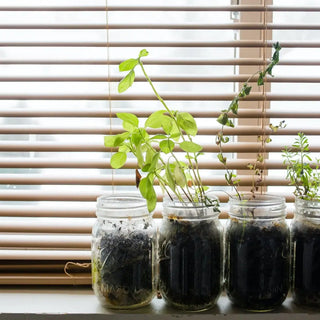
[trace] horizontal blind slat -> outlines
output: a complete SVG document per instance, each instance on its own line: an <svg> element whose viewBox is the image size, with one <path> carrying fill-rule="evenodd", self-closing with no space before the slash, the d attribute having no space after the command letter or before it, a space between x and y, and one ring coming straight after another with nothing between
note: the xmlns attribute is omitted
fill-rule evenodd
<svg viewBox="0 0 320 320"><path fill-rule="evenodd" d="M24 260L22 259L31 260L64 260L68 261L77 260L90 260L91 256L91 251L89 250L49 250L0 250L0 260Z"/></svg>
<svg viewBox="0 0 320 320"><path fill-rule="evenodd" d="M146 24L111 24L107 25L109 30L119 30L152 29L163 30L161 29L172 30L230 30L265 30L263 29L272 30L320 30L320 24L279 24L269 23L265 24L259 23L217 23L213 24L203 23L191 24L193 23L183 24L172 23L168 24L163 23L159 24L152 23ZM0 23L0 29L22 29L26 30L30 29L69 30L106 30L106 24L75 24L71 23L67 24L59 24L55 23L47 24L12 24L14 23L6 24Z"/></svg>
<svg viewBox="0 0 320 320"><path fill-rule="evenodd" d="M16 142L13 141L9 142L0 142L0 151L5 151L16 152L23 151L54 152L102 152L111 151L111 149L112 148L107 148L100 144L79 144L81 143L75 144L62 143L50 142L39 142L35 143L31 142ZM225 152L231 152L255 153L260 152L261 145L258 143L250 143L229 143L223 146L222 149ZM265 148L265 152L281 152L284 146L280 144L270 143ZM215 144L202 144L203 148L202 151L207 152L219 152L219 147ZM311 152L320 152L320 145L313 145L309 147ZM113 147L112 152L118 149L114 148ZM179 149L174 149L174 151L179 151Z"/></svg>
<svg viewBox="0 0 320 320"><path fill-rule="evenodd" d="M0 76L0 82L106 82L110 81L114 82L118 82L124 77L120 76L89 76L86 75L82 76ZM199 76L189 75L183 76L169 75L165 76L157 75L151 75L150 77L153 82L246 82L250 75L217 76L204 76L206 75ZM280 77L267 77L266 82L275 83L275 82L288 83L298 82L307 83L316 83L320 82L320 78L313 76L300 76L284 77L278 76ZM134 78L136 82L145 82L145 77L138 76ZM249 83L257 81L258 77L251 77Z"/></svg>
<svg viewBox="0 0 320 320"><path fill-rule="evenodd" d="M24 174L2 174L0 177L0 184L27 185L115 185L132 186L136 185L136 180L134 176L128 177L119 175L115 180L113 176L107 175L93 175L93 174L86 176L75 175L39 174L28 174L27 176ZM224 177L216 177L212 178L202 177L203 185L222 186L228 185ZM274 178L267 176L262 183L264 185L288 185L289 181L282 178ZM240 180L239 184L244 186L251 185L252 181L252 177L244 176L238 176Z"/></svg>
<svg viewBox="0 0 320 320"><path fill-rule="evenodd" d="M93 168L98 169L110 169L111 167L109 159L79 159L75 160L55 158L27 158L23 159L9 158L0 159L0 168L78 168L89 169ZM224 169L224 165L219 161L215 159L209 160L203 160L199 158L198 163L199 169ZM246 169L248 163L253 159L228 159L228 167L231 169ZM285 169L285 166L282 160L272 160L266 159L263 167L267 169ZM122 168L127 169L137 169L137 161L133 159L128 159L126 163ZM258 163L258 167L262 166Z"/></svg>
<svg viewBox="0 0 320 320"><path fill-rule="evenodd" d="M140 48L145 47L156 47L161 48L165 47L180 48L249 48L264 48L273 46L273 42L268 42L257 40L235 40L231 41L178 41L166 42L162 41L146 42L126 42L114 41L109 43L102 41L65 41L61 42L57 41L40 41L36 42L32 41L16 41L14 42L0 41L0 47L89 47L108 47L113 48L132 47L136 47ZM282 48L320 48L320 41L282 41L281 44Z"/></svg>
<svg viewBox="0 0 320 320"><path fill-rule="evenodd" d="M124 128L115 126L111 129L106 126L75 127L69 126L59 126L17 125L0 126L0 134L79 134L110 135L119 134L125 132ZM304 128L302 123L301 126L289 127L276 131L276 132L268 127L263 128L255 126L239 126L235 128L225 128L223 132L227 135L235 135L240 136L245 135L250 136L263 135L263 134L275 136L280 135L295 135L299 132L303 131L307 135L320 135L320 127L312 127ZM198 135L211 135L215 136L222 128L215 125L210 127L201 126L198 130ZM164 131L160 129L148 129L147 131L150 135L164 133Z"/></svg>
<svg viewBox="0 0 320 320"><path fill-rule="evenodd" d="M1 218L0 232L40 233L63 233L86 234L91 234L92 227L95 219L85 218L51 218L46 219L40 218L41 219L33 218L35 219L22 218L18 219L13 218L11 219ZM28 254L27 250L25 254Z"/></svg>
<svg viewBox="0 0 320 320"><path fill-rule="evenodd" d="M126 109L117 108L117 110L94 109L95 108L85 109L78 108L76 109L67 106L61 110L48 110L45 106L42 108L4 108L0 110L0 117L55 117L60 118L68 117L103 118L115 118L117 113L125 112L128 110ZM265 110L265 116L268 118L320 118L320 111L314 110ZM238 111L237 116L230 114L229 117L244 118L261 118L261 109L242 109ZM217 118L221 113L221 111L216 111L208 109L209 110L191 110L190 113L196 118ZM137 108L131 111L138 117L148 117L151 113L151 111L145 110L140 110Z"/></svg>
<svg viewBox="0 0 320 320"><path fill-rule="evenodd" d="M82 275L73 274L72 277L61 273L57 274L49 273L38 274L30 273L19 274L9 273L0 274L0 285L90 285L92 281L91 278L91 274L87 272L87 275Z"/></svg>
<svg viewBox="0 0 320 320"><path fill-rule="evenodd" d="M89 93L85 94L35 94L30 93L10 94L0 93L0 100L110 100L119 101L138 100L147 101L158 100L153 94L110 94L112 95L104 94L93 94ZM286 94L266 93L265 95L256 93L253 93L246 97L245 101L320 101L320 94L315 93L301 94ZM215 101L224 100L231 101L236 94L203 94L185 93L181 94L177 93L165 93L161 95L163 99L175 101L177 100L182 101Z"/></svg>
<svg viewBox="0 0 320 320"><path fill-rule="evenodd" d="M146 65L263 65L270 62L269 60L244 58L238 59L202 59L190 58L186 59L180 58L154 59L150 58L143 62ZM61 59L30 59L26 60L20 59L9 59L0 57L0 63L6 65L14 64L39 65L47 65L61 65L105 65L109 64L112 65L116 65L120 64L123 60L114 59L106 60L99 60ZM293 65L291 66L300 65L320 65L320 60L316 60L312 59L308 60L303 59L297 60L288 60L284 59L279 62L279 65Z"/></svg>
<svg viewBox="0 0 320 320"><path fill-rule="evenodd" d="M265 11L269 12L276 11L286 11L291 12L293 11L316 12L320 11L320 6L278 6L268 5L264 6L260 5L238 5L216 6L153 6L141 6L143 5L131 6L126 5L118 6L71 6L39 6L31 5L29 6L0 6L0 11L240 11L238 12L247 11L254 11L252 12L261 11Z"/></svg>
<svg viewBox="0 0 320 320"><path fill-rule="evenodd" d="M32 235L18 234L12 233L14 234L0 234L0 248L12 247L19 248L64 248L62 249L75 248L90 249L91 241L91 235L72 235L68 236L62 235Z"/></svg>
<svg viewBox="0 0 320 320"><path fill-rule="evenodd" d="M0 207L0 217L57 217L80 218L95 218L96 204L95 202L100 193L97 193L93 195L86 195L84 201L91 201L92 203L91 208L81 206L80 204L72 204L71 208L65 205L61 208L56 206L52 208L52 205L39 205L35 206L31 205L6 205L3 203ZM32 192L25 193L21 192L22 200L27 201L22 197L30 196L32 201L51 201L55 200L60 201L67 201L66 196L68 197L68 191L63 199L58 199L59 193L55 195L58 198L52 199L48 193L33 194L35 195L32 198ZM71 194L69 200L70 201L81 201L81 200L72 198ZM1 200L13 200L7 197ZM7 195L0 192L3 198ZM79 197L82 195L80 193ZM43 197L47 196L47 198Z"/></svg>

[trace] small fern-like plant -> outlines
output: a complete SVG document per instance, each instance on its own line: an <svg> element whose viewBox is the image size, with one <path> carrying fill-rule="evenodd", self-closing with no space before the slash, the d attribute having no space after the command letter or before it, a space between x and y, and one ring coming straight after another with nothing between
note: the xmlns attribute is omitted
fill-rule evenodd
<svg viewBox="0 0 320 320"><path fill-rule="evenodd" d="M283 151L284 164L286 165L287 170L287 174L286 178L290 181L290 185L295 186L294 195L304 200L313 201L320 201L320 176L319 165L320 159L313 160L310 155L309 144L308 138L306 137L304 133L300 132L291 147L286 147Z"/></svg>

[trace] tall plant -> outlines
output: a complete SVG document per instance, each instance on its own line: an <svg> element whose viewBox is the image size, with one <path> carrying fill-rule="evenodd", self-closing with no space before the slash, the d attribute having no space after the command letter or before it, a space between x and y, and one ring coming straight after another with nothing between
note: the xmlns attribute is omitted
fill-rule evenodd
<svg viewBox="0 0 320 320"><path fill-rule="evenodd" d="M252 78L257 77L256 85L260 86L264 86L267 76L273 76L272 72L274 67L279 61L279 54L281 47L278 42L273 45L274 51L270 62L264 70L252 74L242 86L240 90L229 105L227 109L223 109L216 121L221 124L221 128L216 137L216 143L219 148L219 152L217 156L219 160L223 165L226 171L225 176L226 181L229 186L232 186L239 199L241 199L241 194L238 189L240 180L236 173L233 170L229 169L227 159L223 152L223 145L230 141L229 137L224 134L225 127L235 128L235 122L234 118L238 117L239 102L249 96L252 88L249 84L254 79ZM262 175L263 173L261 168L264 162L263 150L266 143L270 143L272 141L270 137L264 134L258 137L262 147L256 158L256 160L247 164L248 169L252 172L252 185L251 189L252 197L254 197L257 190L262 181ZM270 124L269 126L272 131L275 132L279 129L286 126L284 121L282 121L277 125Z"/></svg>
<svg viewBox="0 0 320 320"><path fill-rule="evenodd" d="M122 120L123 133L105 137L104 143L106 147L118 147L118 151L111 156L111 167L120 169L126 162L128 153L132 153L137 160L138 167L146 175L141 178L138 170L138 186L141 194L147 201L149 212L155 208L157 199L154 185L156 180L171 199L175 196L182 202L201 202L218 210L218 203L207 196L205 192L209 187L203 185L200 175L198 159L202 154L202 147L193 141L198 131L196 121L190 113L170 109L166 103L159 94L147 73L141 59L149 54L144 48L137 58L124 61L119 66L119 71L128 73L120 82L118 86L119 93L125 92L135 81L135 68L140 67L146 79L150 85L155 95L162 105L163 109L153 112L142 126L136 115L132 113L116 113L117 117ZM162 130L161 134L151 135L147 132L149 128ZM184 153L183 159L176 157L176 149L181 149Z"/></svg>

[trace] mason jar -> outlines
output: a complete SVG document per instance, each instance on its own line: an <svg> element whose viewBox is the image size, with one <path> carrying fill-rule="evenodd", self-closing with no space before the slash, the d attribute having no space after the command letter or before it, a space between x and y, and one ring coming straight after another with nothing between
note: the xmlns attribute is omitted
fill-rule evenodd
<svg viewBox="0 0 320 320"><path fill-rule="evenodd" d="M309 201L297 198L295 202L295 216L291 226L293 257L292 264L293 268L292 291L294 302L301 305L320 307L320 201Z"/></svg>
<svg viewBox="0 0 320 320"><path fill-rule="evenodd" d="M151 216L148 211L146 201L141 196L122 194L120 195L102 195L97 200L97 220L93 228L92 235L92 282L93 290L103 306L116 309L128 309L140 307L147 305L151 301L155 294L155 259L156 251L155 244L156 238Z"/></svg>
<svg viewBox="0 0 320 320"><path fill-rule="evenodd" d="M285 220L286 211L285 198L263 195L256 195L253 200L251 195L243 195L241 201L237 198L232 198L228 201L230 206L229 211L230 218L227 223L226 232L226 287L227 293L231 301L236 305L247 310L254 311L269 311L281 305L288 293L290 281L290 237L289 228Z"/></svg>
<svg viewBox="0 0 320 320"><path fill-rule="evenodd" d="M220 294L222 286L223 270L223 238L222 227L218 219L219 213L215 207L208 207L203 203L183 203L177 200L165 199L163 206L163 220L159 232L159 287L161 294L167 303L179 309L197 311L209 309L214 306Z"/></svg>

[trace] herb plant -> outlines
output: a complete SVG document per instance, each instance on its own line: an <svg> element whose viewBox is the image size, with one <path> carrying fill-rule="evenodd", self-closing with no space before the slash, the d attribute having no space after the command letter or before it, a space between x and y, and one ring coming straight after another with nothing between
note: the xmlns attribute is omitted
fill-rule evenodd
<svg viewBox="0 0 320 320"><path fill-rule="evenodd" d="M314 166L314 162L310 156L309 144L308 139L304 134L305 133L300 132L294 142L290 148L286 147L283 151L284 164L286 165L287 169L287 177L290 181L290 185L293 185L295 188L294 195L304 200L315 201L320 201L320 178L319 165L320 159L316 159Z"/></svg>
<svg viewBox="0 0 320 320"><path fill-rule="evenodd" d="M202 146L192 141L198 132L196 121L190 113L170 109L155 88L145 69L141 59L149 54L144 48L139 54L138 58L126 60L119 65L119 71L129 73L119 82L118 89L119 93L125 92L134 83L135 75L135 68L139 66L157 98L161 102L163 109L153 112L141 126L138 117L131 113L116 113L117 117L122 120L123 133L110 136L105 136L104 143L106 147L118 147L118 151L111 156L111 164L112 168L121 168L126 162L128 153L132 153L136 157L139 169L146 175L141 178L140 171L136 171L138 186L141 194L147 201L148 208L150 212L155 208L157 200L154 184L156 180L171 199L175 196L182 202L201 202L208 206L212 206L218 211L218 202L207 197L205 192L209 187L203 186L199 172L198 159L202 154ZM184 160L178 159L175 152L179 147L184 153ZM162 129L162 133L154 135L148 133L148 128L157 129Z"/></svg>
<svg viewBox="0 0 320 320"><path fill-rule="evenodd" d="M219 148L218 159L223 165L226 171L225 178L228 185L233 187L239 199L241 199L241 195L238 188L240 180L234 172L228 168L227 158L223 155L223 145L229 142L229 137L224 135L224 128L227 127L235 128L235 122L233 118L238 116L239 101L244 99L249 96L252 88L249 84L254 77L258 76L257 83L258 86L263 86L268 75L273 76L272 72L273 68L279 61L279 54L281 47L278 42L273 45L274 51L270 62L264 70L252 74L242 86L241 89L232 101L227 109L223 109L217 120L222 126L216 137L216 143ZM262 174L263 172L261 168L264 161L263 151L265 144L272 142L271 138L264 134L258 138L261 142L261 149L258 154L255 162L251 163L248 163L247 167L252 173L252 186L251 191L253 199L255 193L258 189L258 185L262 182ZM272 131L275 132L280 128L284 128L286 122L282 121L277 125L275 126L271 124L269 126Z"/></svg>

